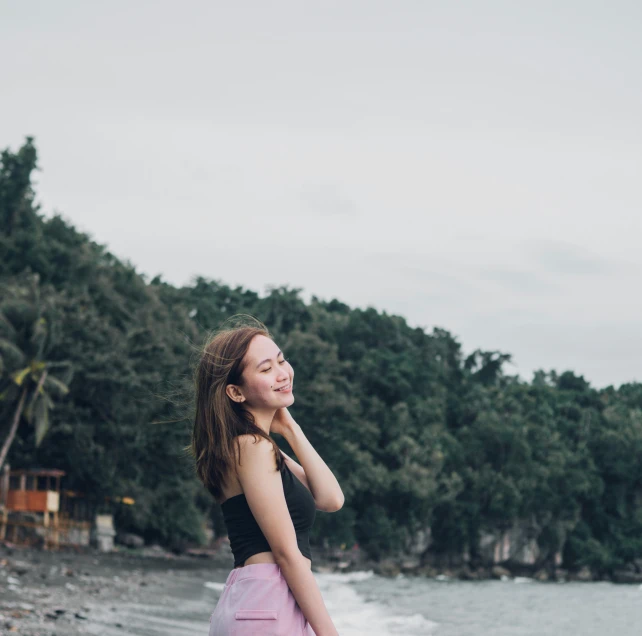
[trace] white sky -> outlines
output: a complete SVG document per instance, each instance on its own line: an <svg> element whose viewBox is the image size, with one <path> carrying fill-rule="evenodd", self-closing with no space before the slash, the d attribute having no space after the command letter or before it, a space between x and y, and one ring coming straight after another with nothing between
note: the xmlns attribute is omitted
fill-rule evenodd
<svg viewBox="0 0 642 636"><path fill-rule="evenodd" d="M42 170L35 181L44 213L58 212L146 274L184 285L196 274L263 292L268 285L292 285L325 299L338 298L352 306L369 306L405 316L412 325L444 327L458 337L467 353L478 347L512 353L515 366L506 368L530 380L533 369L575 370L597 386L642 380L642 115L642 4L636 1L477 2L429 1L254 2L190 1L0 1L0 148L17 149L27 135L35 135Z"/></svg>

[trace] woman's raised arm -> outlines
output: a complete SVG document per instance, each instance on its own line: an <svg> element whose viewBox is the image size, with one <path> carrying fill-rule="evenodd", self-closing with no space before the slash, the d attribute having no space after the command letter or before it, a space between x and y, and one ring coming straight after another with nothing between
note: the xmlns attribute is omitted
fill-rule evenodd
<svg viewBox="0 0 642 636"><path fill-rule="evenodd" d="M301 463L300 465L283 453L288 458L289 464L295 474L308 487L314 498L317 509L322 511L333 512L342 508L344 501L344 495L337 480L332 472L314 448L303 432L300 426L285 407L277 411L274 418L278 423L277 427L271 427L285 438Z"/></svg>

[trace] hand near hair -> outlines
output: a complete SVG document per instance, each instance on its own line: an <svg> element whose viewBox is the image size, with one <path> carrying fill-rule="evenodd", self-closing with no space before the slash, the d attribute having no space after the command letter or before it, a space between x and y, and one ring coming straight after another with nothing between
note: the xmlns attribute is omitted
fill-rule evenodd
<svg viewBox="0 0 642 636"><path fill-rule="evenodd" d="M271 423L270 432L285 436L298 426L298 425L290 413L287 407L283 407L276 410L275 414Z"/></svg>

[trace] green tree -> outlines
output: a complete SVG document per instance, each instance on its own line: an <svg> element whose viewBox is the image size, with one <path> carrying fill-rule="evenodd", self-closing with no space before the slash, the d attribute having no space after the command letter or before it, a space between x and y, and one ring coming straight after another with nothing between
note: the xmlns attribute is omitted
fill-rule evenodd
<svg viewBox="0 0 642 636"><path fill-rule="evenodd" d="M296 400L291 412L338 477L347 499L342 510L331 515L318 514L312 536L313 545L343 545L356 541L374 557L405 550L418 532L434 540L425 556L481 559L481 537L527 523L536 534L542 564L551 564L560 550L566 567L588 565L605 573L642 556L642 383L596 389L574 371L537 371L530 383L508 374L509 353L477 350L465 357L456 337L439 326L430 332L409 326L404 318L370 308L355 309L337 300L303 302L298 289L276 287L263 294L200 276L178 288L155 276L151 281L58 215L41 217L30 180L38 159L30 138L18 151L0 153L0 284L5 291L0 299L0 422L16 432L9 451L12 464L54 466L67 471L67 486L97 496L126 494L134 497L137 505L115 510L117 526L176 547L200 540L203 519L221 519L219 510L197 480L190 461L180 450L188 444L191 406L188 395L196 346L235 314L252 314L266 323L296 370ZM73 367L73 383L63 376ZM48 426L47 443L38 443ZM33 427L15 423L30 418Z"/></svg>
<svg viewBox="0 0 642 636"><path fill-rule="evenodd" d="M48 359L55 330L52 324L54 297L51 291L41 294L38 274L27 274L0 282L0 376L0 399L13 413L11 425L0 452L0 469L4 463L23 416L35 429L35 446L39 447L49 428L50 412L55 406L54 399L64 397L69 391L68 385L72 375L71 364L67 361L52 361Z"/></svg>

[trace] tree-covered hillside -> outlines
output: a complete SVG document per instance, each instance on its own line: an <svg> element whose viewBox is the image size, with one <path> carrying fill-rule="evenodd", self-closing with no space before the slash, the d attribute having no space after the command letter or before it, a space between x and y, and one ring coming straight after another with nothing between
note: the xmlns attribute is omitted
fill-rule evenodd
<svg viewBox="0 0 642 636"><path fill-rule="evenodd" d="M67 470L66 487L100 494L126 494L136 498L136 505L119 511L118 526L170 545L202 540L202 519L216 513L212 500L196 478L188 455L190 403L185 402L196 352L208 332L236 313L250 313L265 322L297 371L297 389L293 415L339 479L347 500L341 512L317 515L312 543L333 545L358 543L374 558L412 549L424 557L487 560L496 538L520 527L537 564L551 564L560 553L567 568L589 565L594 571L607 573L642 556L642 384L595 389L573 372L538 371L529 383L503 372L510 355L479 350L465 357L456 338L444 330L411 328L403 318L369 309L353 309L337 300L303 302L297 290L282 286L265 296L203 277L179 289L157 277L150 281L57 215L46 219L37 208L30 180L38 162L35 146L29 138L21 149L1 153L0 182L0 444L7 438L25 385L35 390L44 369L64 387L49 381L50 401L42 400L41 411L22 416L7 458L13 467L39 465Z"/></svg>

